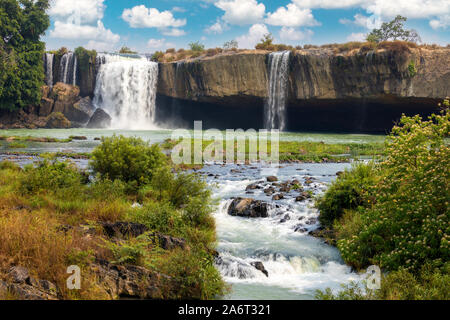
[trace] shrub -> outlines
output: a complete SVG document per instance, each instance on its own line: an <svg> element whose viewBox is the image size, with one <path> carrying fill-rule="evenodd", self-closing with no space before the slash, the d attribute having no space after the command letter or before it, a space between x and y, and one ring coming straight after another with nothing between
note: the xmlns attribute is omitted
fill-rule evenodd
<svg viewBox="0 0 450 320"><path fill-rule="evenodd" d="M401 54L410 53L410 47L407 42L403 41L384 41L378 44L378 48L383 49L384 49L397 53Z"/></svg>
<svg viewBox="0 0 450 320"><path fill-rule="evenodd" d="M170 48L166 50L166 53L175 53L176 52L175 48Z"/></svg>
<svg viewBox="0 0 450 320"><path fill-rule="evenodd" d="M376 166L372 163L366 164L360 163L353 166L352 171L346 171L333 182L325 194L316 201L316 207L320 210L320 215L319 219L321 224L328 227L332 226L335 220L341 218L344 213L344 210L355 209L359 206L363 205L364 200L369 201L366 197L371 187L375 184L377 171Z"/></svg>
<svg viewBox="0 0 450 320"><path fill-rule="evenodd" d="M417 71L414 61L411 61L408 66L408 69L410 77L414 77L417 73Z"/></svg>
<svg viewBox="0 0 450 320"><path fill-rule="evenodd" d="M164 58L164 54L165 55L162 51L156 51L152 56L151 60L155 62L163 62Z"/></svg>
<svg viewBox="0 0 450 320"><path fill-rule="evenodd" d="M352 235L348 234L338 241L338 247L345 261L356 268L363 268L371 264L376 264L388 271L403 268L409 272L414 272L427 262L434 268L439 268L450 258L448 201L450 192L448 181L450 181L450 148L445 140L449 136L450 116L448 108L439 115L434 115L427 121L423 121L419 116L402 118L398 126L394 128L386 143L387 158L380 164L379 181L372 192L373 200L372 205L359 209L361 216L360 230Z"/></svg>
<svg viewBox="0 0 450 320"><path fill-rule="evenodd" d="M132 185L140 186L149 183L152 178L154 170L165 164L165 156L161 151L158 145L151 145L139 138L127 138L123 136L114 136L112 137L102 138L102 143L93 150L90 165L94 173L98 173L102 179L121 180Z"/></svg>
<svg viewBox="0 0 450 320"><path fill-rule="evenodd" d="M223 46L224 51L225 50L229 50L236 49L238 48L238 42L235 40L230 40L232 41L225 42Z"/></svg>
<svg viewBox="0 0 450 320"><path fill-rule="evenodd" d="M200 52L200 53L204 51L205 49L204 45L197 41L198 42L193 42L189 43L189 46L191 50L197 53Z"/></svg>
<svg viewBox="0 0 450 320"><path fill-rule="evenodd" d="M67 189L71 188L74 189L81 188L82 183L86 182L84 178L73 164L66 162L49 162L48 160L44 160L35 167L32 164L25 167L23 175L20 180L21 190L24 193L37 193L41 191L51 191L58 192L62 189Z"/></svg>

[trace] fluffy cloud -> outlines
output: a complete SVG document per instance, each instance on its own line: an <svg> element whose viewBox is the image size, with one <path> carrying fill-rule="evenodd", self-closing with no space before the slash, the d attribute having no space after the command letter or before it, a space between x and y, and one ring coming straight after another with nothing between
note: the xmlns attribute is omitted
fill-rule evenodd
<svg viewBox="0 0 450 320"><path fill-rule="evenodd" d="M165 42L167 41L163 38L164 39L150 39L147 43L147 48L148 48L152 50L165 50L169 48L175 47L175 44L170 42Z"/></svg>
<svg viewBox="0 0 450 320"><path fill-rule="evenodd" d="M218 19L215 24L212 25L206 28L205 29L204 31L209 34L222 34L226 29L227 31L229 27L228 26L225 22Z"/></svg>
<svg viewBox="0 0 450 320"><path fill-rule="evenodd" d="M172 27L175 28L180 27L186 25L186 19L175 19L171 11L160 11L155 8L148 8L143 5L139 5L141 6L136 6L130 9L125 9L122 14L122 18L133 28L168 28Z"/></svg>
<svg viewBox="0 0 450 320"><path fill-rule="evenodd" d="M105 7L104 0L79 0L75 1L71 0L51 0L51 6L48 12L51 16L59 20L69 20L75 23L94 23L103 18Z"/></svg>
<svg viewBox="0 0 450 320"><path fill-rule="evenodd" d="M240 48L244 48L253 49L258 42L263 38L265 34L269 33L269 31L266 25L262 24L256 24L252 26L251 26L249 30L248 34L241 36L236 39L238 43Z"/></svg>
<svg viewBox="0 0 450 320"><path fill-rule="evenodd" d="M226 22L232 24L238 25L242 25L253 24L262 21L265 15L265 5L256 1L258 0L218 0L214 5L226 12L225 13L222 18Z"/></svg>
<svg viewBox="0 0 450 320"><path fill-rule="evenodd" d="M78 40L76 39L91 40L87 43L86 47L103 51L109 50L117 44L120 40L120 36L113 33L110 29L106 29L101 20L103 18L105 9L104 0L80 0L76 1L68 0L52 0L49 13L54 20L54 29L50 31L50 37L55 38L69 39Z"/></svg>
<svg viewBox="0 0 450 320"><path fill-rule="evenodd" d="M359 14L354 15L354 20L344 19L340 19L339 22L343 24L354 24L358 26L363 27L367 29L379 28L382 24L382 20L378 17L374 16L366 16Z"/></svg>
<svg viewBox="0 0 450 320"><path fill-rule="evenodd" d="M436 20L431 20L429 24L434 29L442 28L445 29L449 26L450 26L450 15L445 15Z"/></svg>
<svg viewBox="0 0 450 320"><path fill-rule="evenodd" d="M304 31L302 31L292 27L282 27L282 28L279 33L280 39L284 41L285 42L296 42L304 40L311 39L311 38L314 33L313 31L308 29Z"/></svg>
<svg viewBox="0 0 450 320"><path fill-rule="evenodd" d="M364 9L367 13L384 20L391 19L397 15L401 15L411 19L418 18L431 19L430 24L431 26L444 25L449 24L448 12L450 12L450 1L446 0L360 0L292 0L299 8L303 8L316 9L316 8L331 9L358 7Z"/></svg>
<svg viewBox="0 0 450 320"><path fill-rule="evenodd" d="M315 19L310 9L302 9L292 3L287 5L287 7L281 7L277 9L274 13L269 13L267 18L265 21L266 23L271 25L288 27L311 26L320 25Z"/></svg>
<svg viewBox="0 0 450 320"><path fill-rule="evenodd" d="M99 20L96 26L86 25L79 25L68 22L55 21L55 29L50 32L50 36L54 38L75 39L100 40L106 42L116 43L120 40L120 36L114 33L110 30L105 28L102 22Z"/></svg>

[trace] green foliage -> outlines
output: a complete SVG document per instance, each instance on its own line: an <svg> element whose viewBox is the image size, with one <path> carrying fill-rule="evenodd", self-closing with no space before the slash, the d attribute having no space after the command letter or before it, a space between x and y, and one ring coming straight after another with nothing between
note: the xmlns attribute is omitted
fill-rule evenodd
<svg viewBox="0 0 450 320"><path fill-rule="evenodd" d="M352 235L346 233L338 242L338 247L345 261L358 269L375 263L386 270L397 270L402 267L411 272L420 268L425 262L437 269L450 259L449 243L450 229L448 203L449 205L450 157L450 149L445 139L449 134L450 123L448 108L440 115L434 115L427 121L423 121L419 116L402 118L399 125L394 128L386 143L387 157L380 165L380 180L371 193L374 200L363 208L359 208L361 222L359 229Z"/></svg>
<svg viewBox="0 0 450 320"><path fill-rule="evenodd" d="M363 164L365 163L359 163L354 165L351 171L346 171L333 182L325 194L316 201L316 207L320 210L320 215L319 219L322 225L330 227L333 225L334 221L341 218L344 213L344 210L355 209L359 206L363 205L364 201L371 201L367 197L368 191L376 182L377 169L374 163Z"/></svg>
<svg viewBox="0 0 450 320"><path fill-rule="evenodd" d="M152 56L151 60L155 62L162 62L164 58L164 52L160 51L156 51Z"/></svg>
<svg viewBox="0 0 450 320"><path fill-rule="evenodd" d="M150 145L139 138L119 136L102 138L102 143L93 150L90 165L94 172L100 174L100 178L105 178L113 180L121 180L131 185L140 186L150 183L154 170L164 165L166 158L160 149L158 145Z"/></svg>
<svg viewBox="0 0 450 320"><path fill-rule="evenodd" d="M262 50L270 50L273 44L274 39L271 33L267 33L269 34L265 34L258 44L254 47L257 49Z"/></svg>
<svg viewBox="0 0 450 320"><path fill-rule="evenodd" d="M410 77L414 77L417 73L417 71L414 61L411 61L408 66L408 69Z"/></svg>
<svg viewBox="0 0 450 320"><path fill-rule="evenodd" d="M136 54L138 53L125 46L124 46L120 49L119 53L122 54Z"/></svg>
<svg viewBox="0 0 450 320"><path fill-rule="evenodd" d="M26 144L19 142L13 142L9 143L7 147L10 148L14 149L21 148L26 148L27 146Z"/></svg>
<svg viewBox="0 0 450 320"><path fill-rule="evenodd" d="M77 58L78 62L78 67L79 65L80 70L84 72L88 70L90 64L95 64L97 53L95 50L87 50L83 47L79 47L75 49L75 54Z"/></svg>
<svg viewBox="0 0 450 320"><path fill-rule="evenodd" d="M223 49L226 50L230 50L237 49L238 47L238 42L235 40L232 40L225 42L223 46Z"/></svg>
<svg viewBox="0 0 450 320"><path fill-rule="evenodd" d="M320 300L450 300L450 290L448 285L450 282L450 275L447 264L447 270L442 271L438 269L433 269L428 265L424 265L416 274L409 272L405 269L401 269L382 276L380 290L369 290L364 288L364 284L353 282L347 285L343 285L341 290L335 294L329 288L324 291L317 291L316 298Z"/></svg>
<svg viewBox="0 0 450 320"><path fill-rule="evenodd" d="M205 46L198 41L197 42L193 42L189 43L190 50L191 50L195 53L201 53L205 50Z"/></svg>
<svg viewBox="0 0 450 320"><path fill-rule="evenodd" d="M83 183L86 182L82 175L75 166L67 162L51 162L47 160L44 160L35 167L33 165L29 165L24 168L24 175L20 178L21 191L26 194L32 194L47 190L58 190L71 188L73 189L80 188Z"/></svg>
<svg viewBox="0 0 450 320"><path fill-rule="evenodd" d="M128 264L139 265L144 266L146 262L146 258L149 253L148 249L151 244L150 240L147 234L144 234L136 238L125 241L121 241L117 243L113 242L107 241L107 247L112 251L115 261L112 263L124 264Z"/></svg>
<svg viewBox="0 0 450 320"><path fill-rule="evenodd" d="M0 3L0 109L7 109L12 110L23 107L30 104L38 104L41 97L40 87L43 85L44 73L42 56L45 48L44 43L40 41L40 37L50 25L49 16L45 13L49 6L48 0L40 0L36 1L26 0L2 0Z"/></svg>
<svg viewBox="0 0 450 320"><path fill-rule="evenodd" d="M383 23L380 29L373 29L367 36L366 40L370 42L379 42L393 40L401 40L408 41L416 43L421 41L419 34L414 30L405 30L403 25L407 20L407 18L397 15L393 20L389 22Z"/></svg>

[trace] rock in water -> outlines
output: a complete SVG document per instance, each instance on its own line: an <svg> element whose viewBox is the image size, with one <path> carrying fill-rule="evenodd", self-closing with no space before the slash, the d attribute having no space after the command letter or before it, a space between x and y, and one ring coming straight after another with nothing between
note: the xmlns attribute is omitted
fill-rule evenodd
<svg viewBox="0 0 450 320"><path fill-rule="evenodd" d="M268 213L269 205L262 201L249 198L235 198L232 202L228 209L228 214L232 216L237 216L251 218L258 218L260 217L265 218L269 216Z"/></svg>
<svg viewBox="0 0 450 320"><path fill-rule="evenodd" d="M74 121L82 124L86 124L90 119L93 115L96 109L91 100L90 97L86 97L81 99L77 102L70 108L66 111L66 117L73 122Z"/></svg>
<svg viewBox="0 0 450 320"><path fill-rule="evenodd" d="M269 277L268 271L265 268L262 262L258 261L256 262L251 262L251 265L261 272L267 276L265 277Z"/></svg>
<svg viewBox="0 0 450 320"><path fill-rule="evenodd" d="M267 179L268 182L274 182L278 181L278 178L274 176L268 176Z"/></svg>
<svg viewBox="0 0 450 320"><path fill-rule="evenodd" d="M89 128L108 128L111 124L112 119L111 118L108 113L106 113L103 109L99 108L98 107L90 119L86 127Z"/></svg>
<svg viewBox="0 0 450 320"><path fill-rule="evenodd" d="M48 128L57 128L66 129L71 127L71 123L62 113L58 112L52 112L47 118L45 127Z"/></svg>

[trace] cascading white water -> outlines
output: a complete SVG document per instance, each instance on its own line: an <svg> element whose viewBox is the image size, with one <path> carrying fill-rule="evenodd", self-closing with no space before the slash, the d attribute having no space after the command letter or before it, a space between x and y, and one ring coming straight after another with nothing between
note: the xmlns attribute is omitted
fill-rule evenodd
<svg viewBox="0 0 450 320"><path fill-rule="evenodd" d="M72 52L68 52L61 57L60 64L59 81L64 83L67 84L76 85L76 83L77 77L76 79L77 60L76 55Z"/></svg>
<svg viewBox="0 0 450 320"><path fill-rule="evenodd" d="M282 52L277 52L269 54L269 96L265 106L265 125L267 129L278 129L282 131L286 129L286 101L287 93L288 71L290 51L286 51Z"/></svg>
<svg viewBox="0 0 450 320"><path fill-rule="evenodd" d="M46 53L45 58L46 80L47 85L51 88L53 87L53 68L54 54L48 53Z"/></svg>
<svg viewBox="0 0 450 320"><path fill-rule="evenodd" d="M118 129L148 130L157 128L155 124L156 98L156 91L158 76L158 64L150 61L144 57L127 57L116 55L105 54L98 57L97 62L100 66L97 77L94 101L95 106L103 109L111 115L112 119L112 127Z"/></svg>

